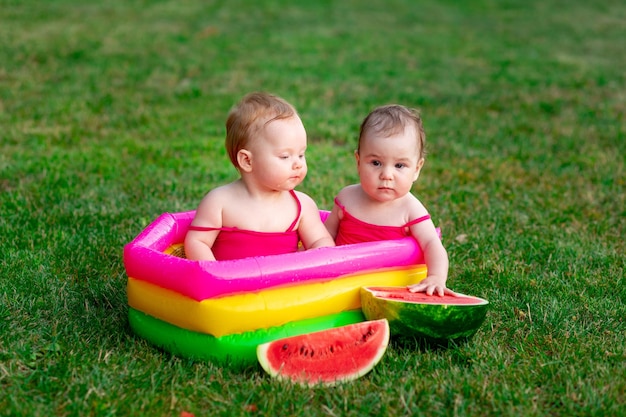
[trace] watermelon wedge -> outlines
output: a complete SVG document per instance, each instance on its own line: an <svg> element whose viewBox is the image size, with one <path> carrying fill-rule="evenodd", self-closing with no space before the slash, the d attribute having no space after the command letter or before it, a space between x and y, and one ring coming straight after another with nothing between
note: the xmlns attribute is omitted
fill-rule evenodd
<svg viewBox="0 0 626 417"><path fill-rule="evenodd" d="M389 325L386 319L367 321L306 334L280 339L259 345L257 349L257 357L264 370L273 377L309 386L318 385L331 385L356 379L368 373L380 360L384 354L388 345L390 334Z"/></svg>
<svg viewBox="0 0 626 417"><path fill-rule="evenodd" d="M488 307L488 301L481 298L459 294L458 296L430 296L424 293L412 293L405 287L362 287L361 292L361 302L363 312L367 320L388 319L391 335L396 336L412 337L436 344L445 344L451 341L460 341L469 338L475 334L484 321Z"/></svg>

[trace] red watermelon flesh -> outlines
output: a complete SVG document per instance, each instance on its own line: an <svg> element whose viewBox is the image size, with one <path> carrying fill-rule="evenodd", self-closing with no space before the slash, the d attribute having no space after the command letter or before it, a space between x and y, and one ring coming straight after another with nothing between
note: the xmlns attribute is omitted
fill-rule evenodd
<svg viewBox="0 0 626 417"><path fill-rule="evenodd" d="M385 318L389 321L390 329L392 335L418 338L437 343L467 339L475 334L485 319L489 303L485 299L460 294L456 296L447 295L442 297L435 295L430 296L424 293L412 293L405 287L366 287L361 289L361 301L363 313L368 320L373 320Z"/></svg>
<svg viewBox="0 0 626 417"><path fill-rule="evenodd" d="M257 355L259 362L265 371L273 377L298 383L304 385L314 385L318 384L331 385L356 379L366 374L380 361L386 350L390 336L389 325L386 319L368 321L287 338L277 340L259 345L257 349Z"/></svg>
<svg viewBox="0 0 626 417"><path fill-rule="evenodd" d="M459 294L455 296L447 294L443 296L433 295L428 295L423 292L412 293L405 287L367 287L368 290L372 292L374 296L381 299L394 300L410 303L449 305L480 305L486 303L483 299L476 297Z"/></svg>

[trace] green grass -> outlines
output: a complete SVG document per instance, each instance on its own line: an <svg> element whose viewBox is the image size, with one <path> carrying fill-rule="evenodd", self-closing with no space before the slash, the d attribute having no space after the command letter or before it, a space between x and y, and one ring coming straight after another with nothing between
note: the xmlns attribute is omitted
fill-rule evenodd
<svg viewBox="0 0 626 417"><path fill-rule="evenodd" d="M360 416L364 415L467 416L601 416L626 414L625 223L626 5L620 1L368 1L319 1L215 2L195 0L0 1L0 415L64 416L111 415L180 416L184 410L199 416ZM448 349L419 349L394 342L370 375L333 389L308 389L273 381L258 368L235 370L171 356L134 337L128 325L122 247L162 212L193 210L206 191L237 177L223 150L224 121L229 108L245 93L259 89L276 92L298 107L309 135L309 175L301 189L314 197L322 208L330 208L336 191L357 179L352 154L360 121L376 105L399 102L422 110L429 144L428 161L414 190L442 228L451 263L449 285L455 290L488 298L492 307L485 323L471 343Z"/></svg>

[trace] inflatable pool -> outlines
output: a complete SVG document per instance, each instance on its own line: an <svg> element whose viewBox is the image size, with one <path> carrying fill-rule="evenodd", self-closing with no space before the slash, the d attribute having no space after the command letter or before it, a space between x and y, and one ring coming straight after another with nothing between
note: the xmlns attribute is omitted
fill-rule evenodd
<svg viewBox="0 0 626 417"><path fill-rule="evenodd" d="M359 291L362 286L395 286L412 284L425 278L426 274L422 252L414 239L410 238L310 250L287 254L222 261L192 261L185 258L182 243L195 212L163 213L124 248L124 262L128 278L127 290L130 326L135 333L152 344L177 355L220 363L256 364L256 345L275 339L362 321ZM323 219L329 212L323 211L319 213Z"/></svg>

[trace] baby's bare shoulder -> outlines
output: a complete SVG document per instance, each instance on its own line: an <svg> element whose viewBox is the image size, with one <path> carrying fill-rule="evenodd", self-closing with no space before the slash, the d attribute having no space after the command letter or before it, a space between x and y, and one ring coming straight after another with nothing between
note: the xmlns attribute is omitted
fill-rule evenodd
<svg viewBox="0 0 626 417"><path fill-rule="evenodd" d="M340 190L336 197L339 201L343 203L349 201L355 200L361 195L362 189L360 184L352 184L354 185L349 185Z"/></svg>
<svg viewBox="0 0 626 417"><path fill-rule="evenodd" d="M429 213L426 208L422 203L417 197L410 193L405 197L404 203L409 214L409 219L412 220L423 216Z"/></svg>

